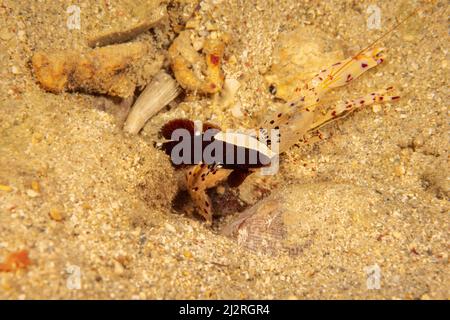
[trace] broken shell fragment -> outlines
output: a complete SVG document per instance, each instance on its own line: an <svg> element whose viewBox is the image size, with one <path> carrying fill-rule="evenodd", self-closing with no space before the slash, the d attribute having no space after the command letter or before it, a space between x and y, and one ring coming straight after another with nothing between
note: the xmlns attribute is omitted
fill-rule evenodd
<svg viewBox="0 0 450 320"><path fill-rule="evenodd" d="M126 98L132 95L135 89L135 84L132 76L128 74L129 67L140 58L144 56L148 49L147 45L140 43L130 43L128 44L115 45L91 50L87 52L75 52L68 50L50 53L38 52L32 57L32 65L36 78L45 90L56 93L60 93L66 91L74 91L78 90L93 93L106 94Z"/></svg>
<svg viewBox="0 0 450 320"><path fill-rule="evenodd" d="M138 21L123 28L116 27L96 34L88 39L88 45L91 47L99 47L128 41L158 24L161 20L167 16L167 11L166 6L162 6L155 9L153 8L147 9L147 3L141 4L142 10L134 10L139 16Z"/></svg>
<svg viewBox="0 0 450 320"><path fill-rule="evenodd" d="M224 108L228 107L233 104L236 94L240 87L240 82L237 80L233 78L226 78L224 82L223 90L222 90L220 98L220 103Z"/></svg>
<svg viewBox="0 0 450 320"><path fill-rule="evenodd" d="M169 75L163 71L160 71L154 78L150 84L143 91L136 101L124 125L124 130L129 133L136 134L140 131L150 117L154 115L178 96L181 91L176 81Z"/></svg>
<svg viewBox="0 0 450 320"><path fill-rule="evenodd" d="M282 254L296 256L316 250L320 250L324 248L317 248L314 243L322 243L324 239L333 238L326 250L337 251L342 250L342 244L368 242L367 235L373 231L373 227L378 218L373 209L377 208L379 212L391 210L384 203L383 197L375 191L351 184L329 183L302 184L290 185L283 189L277 191L239 214L221 229L221 234L235 238L240 246L251 251L272 256ZM317 201L317 194L321 195L327 201ZM354 230L352 233L348 232L349 225ZM374 242L378 241L374 238Z"/></svg>

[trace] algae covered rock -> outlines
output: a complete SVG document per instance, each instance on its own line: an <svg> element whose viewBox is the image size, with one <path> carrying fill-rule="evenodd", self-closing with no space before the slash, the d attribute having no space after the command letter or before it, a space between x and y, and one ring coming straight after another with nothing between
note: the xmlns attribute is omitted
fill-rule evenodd
<svg viewBox="0 0 450 320"><path fill-rule="evenodd" d="M32 65L35 76L44 89L56 93L60 93L66 91L74 91L78 90L93 93L106 94L125 98L131 96L134 92L136 86L134 78L129 72L131 66L146 54L148 50L148 46L143 43L129 43L118 45L108 46L83 52L75 52L71 50L48 52L36 52L32 58Z"/></svg>

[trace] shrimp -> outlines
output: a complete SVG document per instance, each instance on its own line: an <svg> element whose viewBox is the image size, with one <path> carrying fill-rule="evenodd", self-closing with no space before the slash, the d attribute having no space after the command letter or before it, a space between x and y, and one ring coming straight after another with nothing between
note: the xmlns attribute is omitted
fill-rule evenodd
<svg viewBox="0 0 450 320"><path fill-rule="evenodd" d="M330 90L345 86L361 76L367 71L378 66L385 60L384 49L374 45L419 11L415 10L404 19L398 23L382 36L353 56L335 63L327 68L320 71L310 80L295 90L297 94L295 99L284 104L263 120L257 127L262 134L257 142L269 148L273 143L268 135L271 130L277 130L277 138L276 156L287 151L292 146L300 142L312 143L307 137L312 136L322 127L347 116L354 111L373 104L395 101L399 99L399 95L392 94L394 87L390 87L364 95L358 98L339 102L326 108L326 112L322 114L315 112L318 107L324 107L320 101ZM211 225L213 220L213 213L212 202L206 192L209 188L215 187L226 180L231 187L237 187L251 174L264 166L255 167L239 165L239 167L228 164L206 163L202 162L186 167L186 187L199 213L206 221L207 225ZM175 129L177 123L185 123L179 127L186 127L186 120L175 119L164 127ZM170 141L165 144L171 148L165 148L167 154L170 154L174 141ZM258 151L264 148L255 147ZM169 139L167 132L164 136ZM321 140L320 133L317 137Z"/></svg>

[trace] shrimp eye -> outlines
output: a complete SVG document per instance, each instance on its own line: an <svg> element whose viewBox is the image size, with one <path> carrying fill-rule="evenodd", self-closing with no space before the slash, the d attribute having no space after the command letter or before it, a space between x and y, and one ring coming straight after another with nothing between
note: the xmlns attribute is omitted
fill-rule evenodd
<svg viewBox="0 0 450 320"><path fill-rule="evenodd" d="M270 84L269 88L269 92L273 95L276 95L277 91L277 89L275 85L274 84Z"/></svg>

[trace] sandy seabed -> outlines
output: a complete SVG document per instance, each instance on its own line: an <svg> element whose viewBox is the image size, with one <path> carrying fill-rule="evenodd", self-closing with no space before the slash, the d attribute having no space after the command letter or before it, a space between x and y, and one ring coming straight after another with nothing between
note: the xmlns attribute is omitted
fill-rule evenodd
<svg viewBox="0 0 450 320"><path fill-rule="evenodd" d="M67 8L73 1L24 1L2 0L0 8L0 184L10 187L0 191L0 261L13 251L27 250L32 263L26 269L15 272L0 272L0 299L64 298L69 299L306 299L317 298L448 299L450 287L448 261L449 232L448 173L448 4L444 1L378 1L382 15L381 30L367 30L367 8L373 2L339 1L214 1L217 24L232 35L225 54L236 61L224 65L225 76L238 77L241 84L238 96L244 116L236 119L231 110L214 110L208 96L193 98L160 113L147 124L139 136L124 135L115 113L105 106L104 97L79 93L54 94L45 92L36 82L29 64L31 56L38 50L85 48L87 35L101 23L108 23L105 6L119 6L126 1L75 1L81 9L81 30L67 30ZM387 61L334 95L344 97L355 97L394 84L400 92L401 100L397 103L362 110L324 129L328 138L312 146L294 146L282 159L279 173L274 179L251 177L236 191L248 207L257 201L250 195L256 184L267 193L283 193L283 200L295 215L289 233L301 245L298 251L271 254L247 248L217 232L233 213L218 219L213 229L206 228L201 220L175 212L173 202L178 186L179 173L172 168L168 158L152 146L158 129L166 120L182 116L246 126L275 103L263 78L270 66L279 34L303 26L310 26L327 34L350 55L381 35L400 18L419 5L424 10L379 43L386 48ZM146 32L133 41L156 41L157 33ZM374 266L379 269L381 280L374 288L371 276ZM56 211L61 217L50 216Z"/></svg>

